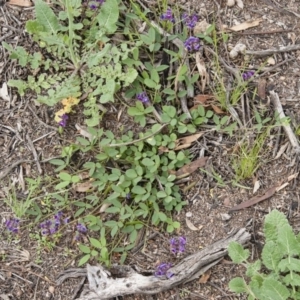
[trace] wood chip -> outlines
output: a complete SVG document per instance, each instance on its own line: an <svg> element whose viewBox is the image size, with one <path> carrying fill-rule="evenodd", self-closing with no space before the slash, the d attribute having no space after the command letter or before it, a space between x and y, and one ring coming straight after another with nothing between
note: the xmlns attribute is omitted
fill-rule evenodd
<svg viewBox="0 0 300 300"><path fill-rule="evenodd" d="M254 27L259 26L259 25L262 20L263 19L256 19L258 20L247 21L240 24L234 26L229 29L229 30L237 32L237 31L241 31L246 29Z"/></svg>
<svg viewBox="0 0 300 300"><path fill-rule="evenodd" d="M8 2L6 3L14 6L26 7L29 7L33 6L33 3L29 0L11 0Z"/></svg>

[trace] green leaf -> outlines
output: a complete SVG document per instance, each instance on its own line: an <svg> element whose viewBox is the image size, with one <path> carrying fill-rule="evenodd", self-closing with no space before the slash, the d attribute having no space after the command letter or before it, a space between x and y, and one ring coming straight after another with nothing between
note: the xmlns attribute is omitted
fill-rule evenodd
<svg viewBox="0 0 300 300"><path fill-rule="evenodd" d="M297 274L293 272L291 273L293 274L290 273L286 275L283 279L283 281L287 286L289 285L296 286L300 286L300 276ZM300 299L298 298L297 298L295 299Z"/></svg>
<svg viewBox="0 0 300 300"><path fill-rule="evenodd" d="M72 178L70 174L63 172L62 171L59 175L59 177L61 180L71 182L71 180Z"/></svg>
<svg viewBox="0 0 300 300"><path fill-rule="evenodd" d="M135 170L131 169L130 169L125 172L125 173L128 178L133 179L137 177L137 174Z"/></svg>
<svg viewBox="0 0 300 300"><path fill-rule="evenodd" d="M129 237L130 242L133 243L136 241L138 232L136 232L138 231L134 229L130 234Z"/></svg>
<svg viewBox="0 0 300 300"><path fill-rule="evenodd" d="M294 234L291 226L287 224L279 228L278 229L278 245L284 254L289 255L296 255L300 253L300 247L298 242L297 241L295 234Z"/></svg>
<svg viewBox="0 0 300 300"><path fill-rule="evenodd" d="M56 190L60 190L64 188L70 184L70 182L68 181L64 181L60 183L55 186L55 188Z"/></svg>
<svg viewBox="0 0 300 300"><path fill-rule="evenodd" d="M157 193L157 197L159 198L163 198L168 196L165 191L160 191L158 192Z"/></svg>
<svg viewBox="0 0 300 300"><path fill-rule="evenodd" d="M8 82L8 86L12 87L16 87L18 90L18 94L19 92L20 96L24 96L25 92L25 91L28 87L26 83L22 80L14 80L10 79Z"/></svg>
<svg viewBox="0 0 300 300"><path fill-rule="evenodd" d="M110 207L105 210L106 213L119 213L120 212L120 208L113 206L115 207Z"/></svg>
<svg viewBox="0 0 300 300"><path fill-rule="evenodd" d="M237 277L233 279L229 282L229 288L232 292L239 293L243 293L247 291L247 285L244 279L240 277Z"/></svg>
<svg viewBox="0 0 300 300"><path fill-rule="evenodd" d="M156 84L152 79L147 78L145 79L144 80L144 84L150 88L155 88L157 86L157 82Z"/></svg>
<svg viewBox="0 0 300 300"><path fill-rule="evenodd" d="M261 256L263 263L268 269L277 272L278 268L278 265L282 257L281 251L280 250L277 246L277 244L273 241L269 241L264 245Z"/></svg>
<svg viewBox="0 0 300 300"><path fill-rule="evenodd" d="M116 24L119 18L119 9L117 0L108 0L110 1L105 1L101 6L100 12L97 16L96 18L100 26L100 28L105 28L107 33L111 34L115 32L117 28Z"/></svg>
<svg viewBox="0 0 300 300"><path fill-rule="evenodd" d="M50 164L51 162L51 164L60 166L65 165L65 161L64 161L60 159L53 159L49 161Z"/></svg>
<svg viewBox="0 0 300 300"><path fill-rule="evenodd" d="M174 230L174 229L173 225L169 224L167 227L167 231L168 233L172 233Z"/></svg>
<svg viewBox="0 0 300 300"><path fill-rule="evenodd" d="M79 248L82 252L87 254L91 252L89 251L91 251L89 247L83 244L81 244L80 243Z"/></svg>
<svg viewBox="0 0 300 300"><path fill-rule="evenodd" d="M36 0L35 2L35 6L36 18L39 24L43 26L43 31L49 33L53 34L55 37L57 33L61 28L59 21L55 14L49 6L48 4L41 0Z"/></svg>
<svg viewBox="0 0 300 300"><path fill-rule="evenodd" d="M253 277L251 276L257 275L257 274L261 268L261 262L259 259L253 263L249 263L247 266L247 268L246 275L249 277Z"/></svg>
<svg viewBox="0 0 300 300"><path fill-rule="evenodd" d="M153 68L150 73L151 78L154 82L158 84L160 80L159 75L156 69Z"/></svg>
<svg viewBox="0 0 300 300"><path fill-rule="evenodd" d="M243 246L236 242L231 242L229 245L228 249L228 253L233 262L239 264L245 261L246 261L250 254L248 249L244 249Z"/></svg>
<svg viewBox="0 0 300 300"><path fill-rule="evenodd" d="M135 194L140 195L146 194L146 191L143 187L139 186L134 186L131 191L131 192Z"/></svg>
<svg viewBox="0 0 300 300"><path fill-rule="evenodd" d="M282 259L278 265L278 267L282 272L293 271L300 272L300 260L296 258L290 257Z"/></svg>
<svg viewBox="0 0 300 300"><path fill-rule="evenodd" d="M159 212L158 215L159 219L163 222L165 222L167 220L167 216L162 212Z"/></svg>
<svg viewBox="0 0 300 300"><path fill-rule="evenodd" d="M150 167L154 165L155 164L154 161L146 157L146 159L145 157L142 161L142 164L146 166L146 167Z"/></svg>
<svg viewBox="0 0 300 300"><path fill-rule="evenodd" d="M289 225L285 215L277 210L274 210L266 216L264 226L264 232L266 239L266 243L270 240L272 240L276 242L278 237L278 229L286 225Z"/></svg>
<svg viewBox="0 0 300 300"><path fill-rule="evenodd" d="M88 254L84 256L79 260L78 265L78 266L82 266L83 265L87 262L88 262L91 256L92 255Z"/></svg>
<svg viewBox="0 0 300 300"><path fill-rule="evenodd" d="M263 284L261 289L262 295L266 298L264 299L281 300L285 300L289 298L290 294L289 290L279 281L271 278L266 278L263 282Z"/></svg>
<svg viewBox="0 0 300 300"><path fill-rule="evenodd" d="M98 240L94 238L89 238L91 245L96 248L101 249L102 247L102 246L99 240Z"/></svg>

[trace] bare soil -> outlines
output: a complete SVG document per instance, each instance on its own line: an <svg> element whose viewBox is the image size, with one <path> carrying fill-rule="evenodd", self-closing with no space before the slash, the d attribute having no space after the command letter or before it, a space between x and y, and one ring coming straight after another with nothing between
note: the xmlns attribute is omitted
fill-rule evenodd
<svg viewBox="0 0 300 300"><path fill-rule="evenodd" d="M0 172L8 173L0 182L0 299L44 299L67 300L76 299L78 289L84 282L82 277L67 280L61 286L56 286L55 282L61 272L71 267L76 267L80 253L76 244L72 243L72 238L64 237L52 250L40 249L32 235L38 230L29 226L28 220L22 220L22 229L17 239L11 239L2 223L13 214L3 200L14 185L18 199L23 199L26 195L25 177L48 176L55 176L54 168L43 160L59 156L61 147L75 141L77 134L75 123L84 124L80 111L73 115L69 124L61 136L57 132L57 126L54 121L55 108L37 105L34 101L34 95L19 96L14 89L9 89L10 102L0 97ZM265 215L271 210L276 208L285 213L296 230L299 226L299 218L298 207L300 186L298 177L268 199L246 209L229 213L230 208L283 182L291 175L298 171L298 158L293 152L284 131L277 129L268 137L261 159L261 164L253 178L242 182L243 186L234 187L230 182L224 187L218 186L213 178L206 173L198 171L189 177L189 181L181 185L182 190L193 182L195 186L182 194L189 204L178 214L173 217L180 222L182 228L175 234L186 236L188 242L185 255L191 254L224 237L234 229L246 227L252 235L252 240L248 246L252 254L252 260L257 258L263 246L262 226ZM258 26L230 34L229 45L244 43L248 50L259 51L300 44L300 2L293 0L263 0L259 1L243 0L244 8L226 6L226 1L173 0L171 5L180 5L189 11L198 13L201 19L206 19L209 24L215 19L218 26L226 25L230 27L249 20L261 20ZM299 73L300 50L279 53L275 53L264 57L258 54L251 56L250 63L253 70L257 70L269 57L273 58L274 62L264 65L267 72L253 83L257 85L262 79L266 80L266 96L260 104L257 102L253 105L262 105L273 114L272 106L269 100L268 90L273 88L278 94L286 115L292 119L291 124L300 125L300 103L299 99L300 83ZM119 297L117 299L160 299L246 299L229 292L228 283L232 278L243 275L243 267L232 264L229 258L225 257L223 261L214 267L203 277L164 293L150 296L134 295ZM236 144L239 139L239 131L232 138L218 133L204 135L191 149L196 160L203 153L210 158L206 171L215 170L226 181L232 177L232 161ZM0 41L37 49L24 30L25 22L33 17L33 9L15 6L8 3L0 3ZM153 270L160 262L169 261L176 263L180 258L170 258L169 249L169 235L161 230L136 253L129 255L126 264L135 265L144 270ZM10 79L23 78L27 76L26 70L18 67L16 62L10 60L7 51L0 45L0 87ZM108 129L116 128L129 120L116 119L118 107L108 107L109 115L101 124ZM233 62L228 59L228 53L224 50L220 54L231 66L242 67L240 60ZM207 52L206 61L209 71L213 70L211 58ZM241 117L245 113L243 105L238 105L237 110ZM187 218L199 230L191 230L187 222ZM81 154L76 159L82 163L88 158ZM260 185L259 189L253 194L254 184L258 180ZM248 104L253 100L245 95L244 101ZM40 163L35 162L34 151L36 151ZM287 143L286 151L280 152L281 147Z"/></svg>

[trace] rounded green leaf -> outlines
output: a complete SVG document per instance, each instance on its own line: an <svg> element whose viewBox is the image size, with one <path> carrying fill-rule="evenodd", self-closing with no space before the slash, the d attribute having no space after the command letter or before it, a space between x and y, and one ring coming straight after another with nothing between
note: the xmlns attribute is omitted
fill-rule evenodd
<svg viewBox="0 0 300 300"><path fill-rule="evenodd" d="M147 158L145 158L142 160L142 164L148 167L153 166L155 164L154 161L153 161L150 159L146 157Z"/></svg>
<svg viewBox="0 0 300 300"><path fill-rule="evenodd" d="M133 179L137 177L137 174L135 170L134 169L130 169L125 172L125 173L128 178Z"/></svg>

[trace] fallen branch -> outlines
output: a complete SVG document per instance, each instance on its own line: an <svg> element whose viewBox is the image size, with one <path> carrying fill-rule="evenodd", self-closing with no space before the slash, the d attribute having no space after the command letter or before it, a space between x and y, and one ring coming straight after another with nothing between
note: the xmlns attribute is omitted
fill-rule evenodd
<svg viewBox="0 0 300 300"><path fill-rule="evenodd" d="M288 137L291 144L295 153L298 154L300 153L300 146L296 137L290 125L290 124L283 123L282 126L283 127L285 132ZM283 111L283 110L279 97L277 93L273 91L270 91L271 100L272 100L275 110L277 111L280 119L282 119L286 117Z"/></svg>
<svg viewBox="0 0 300 300"><path fill-rule="evenodd" d="M278 53L283 53L298 50L300 49L300 44L296 44L298 45L287 46L285 47L281 47L278 49L261 50L257 51L247 50L244 52L249 55L262 56L260 57L267 56Z"/></svg>
<svg viewBox="0 0 300 300"><path fill-rule="evenodd" d="M156 277L152 275L146 276L139 274L129 266L114 266L109 271L101 266L93 266L87 265L87 272L89 284L85 286L79 300L101 300L129 294L155 294L188 282L197 278L213 266L217 264L227 253L227 249L230 242L235 241L239 243L244 244L250 240L250 234L243 228L236 231L227 237L215 243L196 253L185 258L177 265L168 270L174 274L171 278L161 277Z"/></svg>

